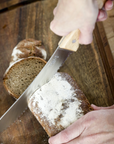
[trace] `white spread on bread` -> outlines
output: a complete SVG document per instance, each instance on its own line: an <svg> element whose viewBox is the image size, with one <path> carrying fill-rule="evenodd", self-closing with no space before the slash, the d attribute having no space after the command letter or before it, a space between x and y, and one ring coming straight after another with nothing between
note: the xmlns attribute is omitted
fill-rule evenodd
<svg viewBox="0 0 114 144"><path fill-rule="evenodd" d="M16 46L13 50L11 57L14 59L10 62L10 65L15 64L13 63L21 58L17 57L19 56L17 55L24 54L21 50L17 49L19 47ZM38 48L39 52L40 50L42 54L44 60L46 60L47 56L47 53L45 49L37 47L38 46L35 46L37 50Z"/></svg>
<svg viewBox="0 0 114 144"><path fill-rule="evenodd" d="M18 48L17 50L17 45L13 50L12 55L11 55L13 58L12 62L10 62L10 66L11 65L16 61L19 59L18 56L19 54L23 54L22 53Z"/></svg>
<svg viewBox="0 0 114 144"><path fill-rule="evenodd" d="M44 48L40 48L36 46L35 47L39 50L40 50L43 56L43 58L45 61L47 57L47 53L46 50L42 49Z"/></svg>
<svg viewBox="0 0 114 144"><path fill-rule="evenodd" d="M50 125L52 124L55 125L55 123L59 126L61 126L65 128L69 126L71 124L78 119L83 116L83 112L80 106L81 105L81 101L80 101L76 98L76 94L70 83L60 76L60 73L56 73L53 78L34 93L29 100L29 107L31 110L31 107L37 118L38 119L37 115L42 113L41 118L41 119L45 119L45 116L48 121L49 121ZM58 118L59 116L59 121L55 122ZM38 108L37 106L38 104Z"/></svg>

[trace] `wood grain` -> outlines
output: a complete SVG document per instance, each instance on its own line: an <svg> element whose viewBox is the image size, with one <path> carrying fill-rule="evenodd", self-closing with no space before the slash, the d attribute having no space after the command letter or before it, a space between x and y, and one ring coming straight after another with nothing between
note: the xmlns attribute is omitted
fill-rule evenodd
<svg viewBox="0 0 114 144"><path fill-rule="evenodd" d="M112 55L113 53L113 59L114 57L114 6L113 9L109 11L108 12L108 16L107 20L103 22L104 27L108 41L111 49Z"/></svg>
<svg viewBox="0 0 114 144"><path fill-rule="evenodd" d="M107 77L109 80L110 85L112 93L114 94L114 61L112 53L109 45L108 40L106 36L106 34L102 23L100 22L101 23L97 23L96 27L95 34L97 40L97 44L99 48L99 50L104 66L105 70L107 74Z"/></svg>
<svg viewBox="0 0 114 144"><path fill-rule="evenodd" d="M24 143L31 144L47 144L48 138L49 138L46 133L38 122L28 109L27 109L25 113L17 120L6 130L1 134L0 139L0 143L11 144L26 144Z"/></svg>
<svg viewBox="0 0 114 144"><path fill-rule="evenodd" d="M49 27L50 21L51 21L53 16L52 11L56 4L55 2L50 3L50 2L41 3L37 2L36 3L18 8L13 10L11 10L7 13L4 13L0 15L0 20L1 18L2 23L0 23L0 49L3 53L0 53L0 68L1 66L0 73L0 94L1 92L0 99L0 116L13 104L14 100L11 96L8 95L3 86L3 80L2 82L3 75L8 66L10 59L11 54L14 47L18 42L26 38L31 38L38 39L42 40L45 46L48 53L48 60L56 48L58 44L58 42L60 38L56 36L50 31ZM48 138L48 136L34 117L28 109L24 115L19 118L14 124L0 135L0 143L21 144L21 143L34 144L38 143L41 144L47 144Z"/></svg>
<svg viewBox="0 0 114 144"><path fill-rule="evenodd" d="M62 38L59 43L59 47L61 48L75 52L76 52L79 47L79 39L80 31L78 30L76 30L70 33L66 36L62 37Z"/></svg>
<svg viewBox="0 0 114 144"><path fill-rule="evenodd" d="M28 1L26 0L1 0L0 3L0 10L1 10L5 8L7 8L14 5L19 4L17 3Z"/></svg>
<svg viewBox="0 0 114 144"><path fill-rule="evenodd" d="M47 61L53 53L57 46L60 39L61 38L57 36L51 32L49 27L50 23L53 18L52 10L56 6L57 0L51 1L53 0L47 0L45 1L37 2L11 10L8 12L0 14L0 19L3 23L0 23L0 77L0 116L12 105L15 100L6 92L3 86L2 78L4 73L8 66L10 59L11 54L13 49L17 43L26 38L33 38L42 41L45 45L48 56ZM100 106L108 106L114 104L114 95L111 90L108 77L108 72L105 68L101 57L101 53L99 51L100 47L98 43L104 43L101 39L97 39L95 34L94 36L94 40L92 44L87 46L81 45L78 50L78 51L69 56L69 57L60 70L66 72L72 76L76 81L90 102ZM31 144L48 144L48 136L34 117L28 109L20 118L0 135L0 143L11 144L26 144L24 143ZM102 52L103 50L103 44L102 45ZM105 59L105 54L104 57Z"/></svg>
<svg viewBox="0 0 114 144"><path fill-rule="evenodd" d="M90 103L93 103L100 106L107 106L113 104L114 100L113 99L113 95L110 89L110 88L105 70L101 59L100 56L99 50L97 46L96 38L94 36L94 40L92 44L87 46L80 46L80 47L77 52L72 54L67 60L64 65L61 69L60 71L63 71L69 73L75 79L79 86L83 91L88 99Z"/></svg>
<svg viewBox="0 0 114 144"><path fill-rule="evenodd" d="M13 8L13 9L19 6L20 6L31 3L37 1L41 1L39 0L0 0L0 12L4 11L8 11L8 10Z"/></svg>

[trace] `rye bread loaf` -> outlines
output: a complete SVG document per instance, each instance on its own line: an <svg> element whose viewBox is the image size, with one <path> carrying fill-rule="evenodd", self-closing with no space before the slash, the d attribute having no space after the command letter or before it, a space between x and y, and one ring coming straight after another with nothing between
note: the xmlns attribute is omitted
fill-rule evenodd
<svg viewBox="0 0 114 144"><path fill-rule="evenodd" d="M21 59L16 62L10 67L7 70L3 78L3 83L6 89L13 97L18 98L32 82L37 75L39 73L46 63L46 61L40 58L36 57L28 57L30 58L25 58Z"/></svg>
<svg viewBox="0 0 114 144"><path fill-rule="evenodd" d="M65 73L59 73L59 72L54 75L54 76L49 82L44 85L33 94L30 98L28 102L28 106L31 111L39 122L50 137L53 136L69 126L70 125L85 114L91 111L92 109L89 103L84 94L79 88L76 83L72 78L72 77Z"/></svg>
<svg viewBox="0 0 114 144"><path fill-rule="evenodd" d="M11 57L10 65L11 65L18 60L22 58L26 58L32 56L43 58L45 60L46 60L47 54L45 49L44 46L43 46L41 41L32 39L27 39L23 40L17 44L13 50Z"/></svg>
<svg viewBox="0 0 114 144"><path fill-rule="evenodd" d="M25 39L18 43L15 48L14 48L11 56L11 60L9 66L6 71L3 78L3 82L4 86L9 93L10 94L14 97L17 98L21 95L34 79L41 70L45 64L46 63L45 59L46 61L47 54L45 49L41 41L32 39Z"/></svg>

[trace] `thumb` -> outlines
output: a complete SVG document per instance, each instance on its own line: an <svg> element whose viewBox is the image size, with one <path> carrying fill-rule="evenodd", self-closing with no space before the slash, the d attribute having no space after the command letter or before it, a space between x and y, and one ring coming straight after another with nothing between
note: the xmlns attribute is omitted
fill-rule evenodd
<svg viewBox="0 0 114 144"><path fill-rule="evenodd" d="M113 7L113 0L108 0L105 4L105 9L107 10L111 10Z"/></svg>
<svg viewBox="0 0 114 144"><path fill-rule="evenodd" d="M85 127L85 125L83 123L83 117L79 119L67 128L66 129L62 131L58 134L54 136L49 139L49 144L57 144L66 143L77 137L84 131Z"/></svg>
<svg viewBox="0 0 114 144"><path fill-rule="evenodd" d="M99 107L93 104L90 106L95 110L103 110L110 109L114 109L114 105L107 107Z"/></svg>
<svg viewBox="0 0 114 144"><path fill-rule="evenodd" d="M103 9L99 10L99 15L98 13L97 21L103 21L107 19L107 14L106 10L101 10Z"/></svg>
<svg viewBox="0 0 114 144"><path fill-rule="evenodd" d="M53 11L54 16L55 16L57 11L57 7L55 7Z"/></svg>
<svg viewBox="0 0 114 144"><path fill-rule="evenodd" d="M86 45L91 43L93 39L93 34L92 36L93 30L93 28L81 28L80 31L79 43L81 44L85 44Z"/></svg>

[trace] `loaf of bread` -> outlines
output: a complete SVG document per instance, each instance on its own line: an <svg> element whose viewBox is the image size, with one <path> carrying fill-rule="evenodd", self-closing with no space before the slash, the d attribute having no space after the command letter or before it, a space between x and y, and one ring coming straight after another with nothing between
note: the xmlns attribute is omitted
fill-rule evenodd
<svg viewBox="0 0 114 144"><path fill-rule="evenodd" d="M31 56L38 57L42 58L42 59L46 60L47 54L45 49L44 46L43 46L41 41L32 39L27 39L23 40L17 44L15 48L13 50L11 57L10 65L11 65L18 60L22 58L26 58Z"/></svg>
<svg viewBox="0 0 114 144"><path fill-rule="evenodd" d="M36 40L32 39L26 39L18 43L16 47L14 48L11 56L11 60L9 66L6 71L3 78L3 82L4 86L9 93L10 94L15 98L18 98L25 90L31 83L41 70L44 66L46 63L45 58L46 60L47 55L46 51L44 47L41 42L41 41Z"/></svg>
<svg viewBox="0 0 114 144"><path fill-rule="evenodd" d="M72 78L72 77L65 73L59 73L59 72L54 75L54 76L49 82L44 85L34 93L31 97L28 102L28 106L31 111L36 118L50 137L53 136L59 132L66 128L74 122L85 114L91 111L92 109L89 103L84 94L79 88L76 83Z"/></svg>

